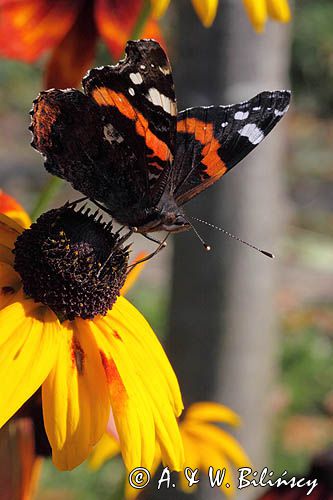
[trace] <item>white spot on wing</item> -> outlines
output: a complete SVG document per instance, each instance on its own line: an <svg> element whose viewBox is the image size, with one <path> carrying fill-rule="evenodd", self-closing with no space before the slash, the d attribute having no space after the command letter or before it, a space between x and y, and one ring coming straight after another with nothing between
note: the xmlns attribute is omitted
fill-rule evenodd
<svg viewBox="0 0 333 500"><path fill-rule="evenodd" d="M150 88L147 96L148 100L154 104L154 105L162 107L164 111L165 111L173 116L175 116L177 111L175 102L173 101L168 97L161 93L155 88Z"/></svg>
<svg viewBox="0 0 333 500"><path fill-rule="evenodd" d="M171 100L167 97L162 94L161 95L162 105L164 110L170 114L171 114Z"/></svg>
<svg viewBox="0 0 333 500"><path fill-rule="evenodd" d="M261 106L256 106L258 107L253 107L253 111L259 111L261 108Z"/></svg>
<svg viewBox="0 0 333 500"><path fill-rule="evenodd" d="M284 116L288 110L289 108L289 104L285 109L281 111L277 109L274 110L274 112L275 116L280 117Z"/></svg>
<svg viewBox="0 0 333 500"><path fill-rule="evenodd" d="M161 95L157 89L155 88L150 88L148 92L148 99L155 105L162 105L161 96Z"/></svg>
<svg viewBox="0 0 333 500"><path fill-rule="evenodd" d="M129 94L133 96L135 95L135 92L133 88L131 86L129 89Z"/></svg>
<svg viewBox="0 0 333 500"><path fill-rule="evenodd" d="M142 83L143 81L143 79L140 73L130 73L129 78L130 76L131 81L136 85L138 85Z"/></svg>
<svg viewBox="0 0 333 500"><path fill-rule="evenodd" d="M242 112L243 111L239 111L235 113L234 118L237 120L244 120L249 117L249 113L248 111Z"/></svg>
<svg viewBox="0 0 333 500"><path fill-rule="evenodd" d="M247 124L237 132L243 137L247 137L250 142L254 145L258 144L263 140L265 136L263 132L258 128L256 124L252 123L248 123L250 124Z"/></svg>
<svg viewBox="0 0 333 500"><path fill-rule="evenodd" d="M225 128L228 124L228 122L223 122L221 125L222 128Z"/></svg>
<svg viewBox="0 0 333 500"><path fill-rule="evenodd" d="M141 66L140 64L140 69L144 69L142 70L146 69L146 67L143 63Z"/></svg>

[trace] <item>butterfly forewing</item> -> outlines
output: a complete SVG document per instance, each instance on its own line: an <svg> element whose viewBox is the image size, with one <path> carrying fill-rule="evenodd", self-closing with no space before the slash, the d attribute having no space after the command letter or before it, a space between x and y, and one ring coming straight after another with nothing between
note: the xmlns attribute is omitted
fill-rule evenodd
<svg viewBox="0 0 333 500"><path fill-rule="evenodd" d="M175 198L178 203L182 204L189 200L215 182L249 153L262 141L287 111L290 99L290 91L276 91L274 92L263 92L248 101L239 104L227 106L217 106L190 108L179 113L177 127L177 142L172 181Z"/></svg>
<svg viewBox="0 0 333 500"><path fill-rule="evenodd" d="M169 168L173 160L176 136L177 110L171 67L166 55L158 43L152 40L142 40L135 42L128 42L126 49L126 58L115 66L108 66L92 69L84 79L83 84L85 92L101 107L106 121L115 124L122 137L129 141L139 162L147 174L147 189L151 190L156 180L165 169Z"/></svg>

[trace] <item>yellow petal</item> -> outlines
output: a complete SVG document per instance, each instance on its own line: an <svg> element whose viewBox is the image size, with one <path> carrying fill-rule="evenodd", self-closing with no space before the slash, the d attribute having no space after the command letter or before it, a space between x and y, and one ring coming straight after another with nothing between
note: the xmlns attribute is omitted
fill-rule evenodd
<svg viewBox="0 0 333 500"><path fill-rule="evenodd" d="M157 19L163 16L169 5L170 1L171 0L151 0L151 13L152 17L157 18Z"/></svg>
<svg viewBox="0 0 333 500"><path fill-rule="evenodd" d="M193 423L189 424L186 424L186 432L197 438L204 439L204 441L224 455L233 463L236 468L251 466L251 462L242 448L235 438L225 431L211 424L202 424Z"/></svg>
<svg viewBox="0 0 333 500"><path fill-rule="evenodd" d="M157 439L161 448L163 461L173 470L179 470L183 464L183 449L176 418L183 407L177 379L159 342L148 324L141 315L126 299L120 297L107 317L101 319L101 325L106 323L110 329L116 332L118 336L111 336L109 340L119 346L120 340L133 362L137 376L141 379L145 392L148 394L155 421Z"/></svg>
<svg viewBox="0 0 333 500"><path fill-rule="evenodd" d="M125 283L122 288L120 292L123 296L127 294L137 280L146 263L147 262L143 262L139 264L138 264L131 270L127 276ZM131 264L134 264L142 259L147 256L147 252L140 252Z"/></svg>
<svg viewBox="0 0 333 500"><path fill-rule="evenodd" d="M0 342L0 397L1 404L0 409L0 427L4 424L25 402L40 386L48 375L56 360L59 337L57 329L59 325L57 318L48 308L42 307L30 300L23 303L15 303L6 307L0 311L0 323L1 327Z"/></svg>
<svg viewBox="0 0 333 500"><path fill-rule="evenodd" d="M121 324L128 327L129 335L137 344L137 348L146 354L146 359L154 362L158 368L157 375L159 378L159 382L166 386L169 397L169 400L173 407L177 418L182 412L184 407L177 378L163 349L157 337L154 333L150 326L143 316L129 301L120 296L106 319L112 322L116 322L114 326L117 328L116 324ZM151 369L151 362L149 361L148 365Z"/></svg>
<svg viewBox="0 0 333 500"><path fill-rule="evenodd" d="M3 262L8 264L13 265L14 261L14 255L11 248L8 247L0 243L0 262ZM1 242L1 238L0 240Z"/></svg>
<svg viewBox="0 0 333 500"><path fill-rule="evenodd" d="M186 411L185 421L195 420L198 421L214 422L218 422L225 423L230 425L237 426L240 424L240 419L238 415L229 408L223 405L217 403L211 402L200 402L192 404Z"/></svg>
<svg viewBox="0 0 333 500"><path fill-rule="evenodd" d="M161 463L161 453L160 449L158 445L156 445L155 454L155 456L153 464L149 469L150 474L152 479L154 477L157 470ZM134 488L130 485L129 481L126 481L125 488L125 500L133 500L137 498L138 494L138 490Z"/></svg>
<svg viewBox="0 0 333 500"><path fill-rule="evenodd" d="M291 17L291 13L290 8L288 1L289 0L267 0L267 7L269 16L273 19L277 21L286 23L290 21Z"/></svg>
<svg viewBox="0 0 333 500"><path fill-rule="evenodd" d="M6 215L17 223L20 227L24 228L28 228L31 224L31 220L29 216L26 212L22 210L23 211L10 211L6 212Z"/></svg>
<svg viewBox="0 0 333 500"><path fill-rule="evenodd" d="M200 455L200 450L198 446L196 441L184 431L183 431L181 426L181 432L184 448L185 459L184 460L184 468L189 467L193 470L200 469L202 463ZM191 487L190 488L183 470L179 475L180 486L183 491L189 493L197 488L196 484Z"/></svg>
<svg viewBox="0 0 333 500"><path fill-rule="evenodd" d="M89 326L97 342L102 358L108 382L113 416L119 437L121 451L126 468L130 470L140 466L150 469L154 458L155 450L155 425L149 399L140 379L137 374L130 354L124 346L118 332L113 332L107 324L95 319L94 323L89 321Z"/></svg>
<svg viewBox="0 0 333 500"><path fill-rule="evenodd" d="M14 260L14 256L12 252L15 242L17 238L23 231L23 227L18 224L15 220L9 217L3 213L0 213L0 261L9 264L13 264ZM1 207L1 198L0 200L0 209ZM1 197L1 190L0 192L0 199Z"/></svg>
<svg viewBox="0 0 333 500"><path fill-rule="evenodd" d="M93 447L105 432L110 408L106 379L97 345L89 329L83 327L83 321L78 325L75 321L63 323L59 335L61 339L59 354L55 365L42 387L43 409L45 427L52 449L53 462L61 470L69 470L77 466L87 458Z"/></svg>
<svg viewBox="0 0 333 500"><path fill-rule="evenodd" d="M118 441L112 436L106 433L105 433L95 446L89 458L88 464L91 469L96 470L100 468L104 463L120 453L120 446Z"/></svg>
<svg viewBox="0 0 333 500"><path fill-rule="evenodd" d="M15 299L13 296L19 289L21 286L21 282L20 277L15 271L11 265L5 263L0 261L0 310L7 305Z"/></svg>
<svg viewBox="0 0 333 500"><path fill-rule="evenodd" d="M210 27L213 23L215 19L217 11L218 5L218 0L192 0L192 3L195 10L202 23L206 28Z"/></svg>
<svg viewBox="0 0 333 500"><path fill-rule="evenodd" d="M214 468L213 475L214 477L218 469L225 469L225 473L224 480L220 488L223 493L228 497L233 496L235 492L235 488L232 471L232 467L227 458L221 451L210 445L210 443L206 442L203 434L202 439L198 439L196 443L201 458L201 462L200 469L206 474L211 466ZM229 487L225 486L229 483Z"/></svg>
<svg viewBox="0 0 333 500"><path fill-rule="evenodd" d="M268 14L266 0L242 0L249 19L255 31L258 33L262 32L264 29Z"/></svg>
<svg viewBox="0 0 333 500"><path fill-rule="evenodd" d="M5 343L12 335L15 331L21 329L24 333L26 329L25 326L31 324L29 319L34 312L36 310L41 306L32 300L25 299L27 300L16 301L12 304L8 306L3 308L0 312L0 323L1 327L0 340L0 355L2 347Z"/></svg>
<svg viewBox="0 0 333 500"><path fill-rule="evenodd" d="M12 247L17 237L17 236L23 232L24 228L22 227L16 222L12 219L2 213L0 213L0 241L2 244L6 244L3 242L3 238L9 238L10 244Z"/></svg>

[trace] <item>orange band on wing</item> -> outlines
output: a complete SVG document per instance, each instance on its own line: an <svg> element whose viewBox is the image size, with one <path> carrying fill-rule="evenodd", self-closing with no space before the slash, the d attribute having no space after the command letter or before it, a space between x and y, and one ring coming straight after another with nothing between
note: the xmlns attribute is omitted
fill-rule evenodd
<svg viewBox="0 0 333 500"><path fill-rule="evenodd" d="M203 147L202 152L203 159L200 162L206 166L206 172L210 177L221 176L228 170L227 167L220 157L218 151L221 146L219 142L214 136L213 124L203 122L195 118L188 118L178 122L177 127L177 132L186 133L194 135L195 140L201 143Z"/></svg>
<svg viewBox="0 0 333 500"><path fill-rule="evenodd" d="M92 95L93 99L101 106L113 106L117 108L121 114L125 116L129 119L135 121L135 125L137 134L145 138L146 145L154 152L152 156L156 156L163 161L169 161L172 156L170 150L166 144L150 131L149 124L145 117L141 113L137 111L123 94L112 90L106 87L101 87L93 90Z"/></svg>

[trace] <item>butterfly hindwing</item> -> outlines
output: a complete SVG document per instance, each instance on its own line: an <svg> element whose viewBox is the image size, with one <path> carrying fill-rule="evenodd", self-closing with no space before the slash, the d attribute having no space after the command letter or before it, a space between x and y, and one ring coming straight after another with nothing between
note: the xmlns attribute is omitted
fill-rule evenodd
<svg viewBox="0 0 333 500"><path fill-rule="evenodd" d="M99 106L87 96L75 89L59 90L54 89L41 93L34 102L30 129L33 135L32 145L43 155L46 169L51 173L69 181L73 187L92 199L103 202L108 207L110 211L121 212L127 207L131 207L144 198L146 186L145 181L145 173L139 168L133 151L130 144L124 141L116 129L110 124L104 122Z"/></svg>
<svg viewBox="0 0 333 500"><path fill-rule="evenodd" d="M191 108L179 113L177 127L177 141L175 159L172 178L174 195L177 202L183 204L201 192L216 181L239 162L259 144L273 128L287 111L291 94L287 91L276 91L274 92L263 92L248 101L234 105Z"/></svg>
<svg viewBox="0 0 333 500"><path fill-rule="evenodd" d="M169 168L173 160L176 136L177 110L172 74L170 64L165 53L158 43L152 40L128 41L126 48L126 57L115 66L108 66L92 69L84 79L83 84L85 93L95 101L101 109L106 121L116 124L118 131L125 140L129 141L137 159L147 176L147 189L151 190L156 180L162 172Z"/></svg>

